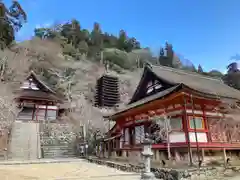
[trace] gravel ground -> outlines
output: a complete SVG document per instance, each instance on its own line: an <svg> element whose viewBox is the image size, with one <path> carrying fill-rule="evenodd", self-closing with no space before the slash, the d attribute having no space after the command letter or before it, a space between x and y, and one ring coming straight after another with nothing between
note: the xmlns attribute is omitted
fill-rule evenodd
<svg viewBox="0 0 240 180"><path fill-rule="evenodd" d="M115 169L86 162L82 161L82 162L63 163L41 164L36 164L14 165L0 165L0 180L69 180L73 179L78 180L91 180L89 179L106 180L110 179L119 180L139 180L140 178L139 174L132 173L122 172Z"/></svg>
<svg viewBox="0 0 240 180"><path fill-rule="evenodd" d="M240 180L240 175L238 176L237 176L227 179L230 180Z"/></svg>
<svg viewBox="0 0 240 180"><path fill-rule="evenodd" d="M30 162L36 164L25 164L29 161L18 162L13 161L1 162L0 165L0 180L72 180L70 179L79 180L95 180L93 179L102 180L108 180L112 179L117 180L140 180L140 175L135 173L131 173L119 171L115 169L104 166L98 165L93 163L89 163L84 160L77 159L73 159L68 163L66 159L56 160L47 160L43 159L45 160L41 160ZM220 175L210 176L207 177L204 175L200 177L192 177L192 180L240 180L240 175L237 176L229 172L230 176L224 177ZM16 163L26 163L20 165L16 165Z"/></svg>

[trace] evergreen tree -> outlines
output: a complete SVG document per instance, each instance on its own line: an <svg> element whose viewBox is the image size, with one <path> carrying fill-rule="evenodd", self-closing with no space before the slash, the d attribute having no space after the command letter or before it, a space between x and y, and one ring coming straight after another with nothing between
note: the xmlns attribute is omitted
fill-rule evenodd
<svg viewBox="0 0 240 180"><path fill-rule="evenodd" d="M87 42L89 42L89 38L90 34L88 30L87 29L83 29L82 31L81 29L81 40Z"/></svg>
<svg viewBox="0 0 240 180"><path fill-rule="evenodd" d="M164 50L161 46L159 54L158 61L160 65L164 65L165 55L164 57L165 52L164 54Z"/></svg>
<svg viewBox="0 0 240 180"><path fill-rule="evenodd" d="M172 46L172 45L167 42L166 41L165 48L165 52L167 53L164 53L164 49L162 48L160 48L160 50L159 61L160 65L171 67L173 67L173 63L174 53Z"/></svg>
<svg viewBox="0 0 240 180"><path fill-rule="evenodd" d="M234 73L239 71L238 67L238 63L236 62L232 62L234 63L230 63L227 67L228 71L228 73Z"/></svg>
<svg viewBox="0 0 240 180"><path fill-rule="evenodd" d="M8 9L2 1L0 1L0 48L3 49L11 45L12 43L15 39L15 32L21 29L24 22L26 22L27 18L27 16L26 14L17 0L13 1L11 6Z"/></svg>
<svg viewBox="0 0 240 180"><path fill-rule="evenodd" d="M200 64L199 63L197 72L199 73L203 73L204 72Z"/></svg>
<svg viewBox="0 0 240 180"><path fill-rule="evenodd" d="M164 54L164 49L162 48L160 48L160 57L163 57L165 53Z"/></svg>
<svg viewBox="0 0 240 180"><path fill-rule="evenodd" d="M126 50L127 44L127 36L125 31L124 30L120 30L119 35L118 41L117 45L118 49L122 50Z"/></svg>
<svg viewBox="0 0 240 180"><path fill-rule="evenodd" d="M95 22L94 25L93 31L91 33L91 39L92 45L98 48L99 48L99 51L102 47L103 43L102 32L100 26L100 24Z"/></svg>
<svg viewBox="0 0 240 180"><path fill-rule="evenodd" d="M172 66L173 62L172 63L174 54L173 48L171 43L170 45L167 41L165 45L166 55L167 57L169 62L169 66L173 67Z"/></svg>
<svg viewBox="0 0 240 180"><path fill-rule="evenodd" d="M73 47L77 48L78 45L81 41L81 27L79 22L75 19L73 19L71 23L71 40Z"/></svg>
<svg viewBox="0 0 240 180"><path fill-rule="evenodd" d="M239 71L237 62L234 62L230 64L227 67L228 71L226 75L223 78L223 79L227 85L228 85L236 89L240 90L240 69Z"/></svg>
<svg viewBox="0 0 240 180"><path fill-rule="evenodd" d="M173 58L174 54L172 45L167 42L166 42L165 46L167 61L166 62L166 66L173 67Z"/></svg>

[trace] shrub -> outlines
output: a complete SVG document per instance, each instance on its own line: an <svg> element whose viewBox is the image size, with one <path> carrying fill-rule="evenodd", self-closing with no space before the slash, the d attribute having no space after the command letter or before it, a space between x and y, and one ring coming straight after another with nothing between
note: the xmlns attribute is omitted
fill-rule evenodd
<svg viewBox="0 0 240 180"><path fill-rule="evenodd" d="M63 49L63 53L64 55L68 55L74 57L75 57L75 56L77 52L77 51L71 44L68 44L64 45Z"/></svg>

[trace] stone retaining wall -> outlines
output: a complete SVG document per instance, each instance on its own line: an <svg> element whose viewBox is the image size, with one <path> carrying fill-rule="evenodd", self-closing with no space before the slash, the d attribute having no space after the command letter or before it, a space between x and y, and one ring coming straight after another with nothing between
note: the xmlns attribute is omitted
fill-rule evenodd
<svg viewBox="0 0 240 180"><path fill-rule="evenodd" d="M193 168L185 170L172 169L168 168L151 168L151 171L155 174L156 178L166 180L189 180L193 178L194 177L200 176L204 178L215 177L219 177L225 175L226 173L233 172L240 172L240 168L236 167L229 167L225 169L222 167L205 167L201 168ZM88 161L92 163L100 164L101 165L105 165L109 167L115 168L122 171L133 172L140 173L144 170L143 165L142 166L138 166L129 164L122 164L115 162L109 161L105 161L100 159L94 158L87 158Z"/></svg>
<svg viewBox="0 0 240 180"><path fill-rule="evenodd" d="M40 123L40 128L39 126L40 131L41 147L42 154L42 158L55 158L72 157L76 157L75 148L74 144L76 139L76 135L73 132L74 126L69 124L49 123Z"/></svg>

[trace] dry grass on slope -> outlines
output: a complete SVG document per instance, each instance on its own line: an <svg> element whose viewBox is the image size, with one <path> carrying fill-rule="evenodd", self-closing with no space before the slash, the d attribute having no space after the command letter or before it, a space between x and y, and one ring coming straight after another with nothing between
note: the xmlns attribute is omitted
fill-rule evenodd
<svg viewBox="0 0 240 180"><path fill-rule="evenodd" d="M17 88L29 72L29 69L36 69L36 73L40 73L42 69L48 70L54 77L54 74L62 74L67 69L73 69L75 72L72 78L73 84L71 88L71 93L73 100L72 104L78 104L74 111L71 115L70 119L74 119L75 123L83 123L95 128L99 128L105 131L109 129L108 123L104 122L102 118L101 118L103 114L113 112L113 110L101 109L92 106L94 99L95 87L97 79L105 73L105 68L98 63L86 60L81 60L77 61L69 57L62 56L62 50L59 44L52 41L35 38L18 44L10 50L7 50L3 52L0 52L0 57L8 56L8 68L12 75L11 79L7 82L10 84L15 84L14 88ZM119 77L120 83L120 91L121 99L120 106L124 106L128 102L135 90L140 78L142 70L138 70L131 72L126 70L122 75L110 70L108 73L115 76ZM56 78L63 87L66 88L67 84L66 82L60 82L60 78Z"/></svg>

